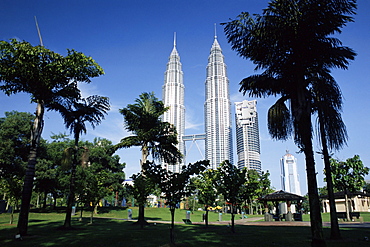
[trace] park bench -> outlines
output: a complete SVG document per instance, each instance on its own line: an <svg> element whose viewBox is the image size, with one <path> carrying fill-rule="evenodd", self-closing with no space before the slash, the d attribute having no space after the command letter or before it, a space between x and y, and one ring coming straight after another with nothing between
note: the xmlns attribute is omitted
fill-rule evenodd
<svg viewBox="0 0 370 247"><path fill-rule="evenodd" d="M347 216L346 217L346 212L337 212L337 218L339 219L346 220ZM360 217L360 212L350 212L350 217L351 221L355 216L358 220Z"/></svg>

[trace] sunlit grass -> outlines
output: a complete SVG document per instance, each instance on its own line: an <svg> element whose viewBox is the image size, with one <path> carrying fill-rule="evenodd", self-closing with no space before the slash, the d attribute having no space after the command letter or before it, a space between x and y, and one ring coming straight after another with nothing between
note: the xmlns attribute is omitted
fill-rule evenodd
<svg viewBox="0 0 370 247"><path fill-rule="evenodd" d="M102 208L97 217L109 217L117 219L95 218L93 224L89 224L90 212L83 212L83 221L78 221L79 211L72 219L72 224L76 230L64 231L58 229L63 223L65 215L61 213L30 213L29 232L30 236L25 237L23 241L16 241L12 238L17 233L16 224L9 225L10 214L0 214L0 246L86 246L169 246L169 225L160 223L147 225L143 230L132 222L123 219L127 219L127 210L110 208L106 209ZM203 225L186 225L182 223L175 226L176 242L184 246L292 246L310 246L310 238L311 232L309 227L267 226L254 226L236 225L236 234L232 233L227 225L211 225L207 228ZM364 237L370 237L370 229L364 228L356 229L340 229L344 240L340 241L328 241L328 246L370 246L369 242L364 241ZM169 219L169 210L164 208L146 208L146 218L161 221ZM176 221L181 222L186 215L186 210L176 210ZM193 222L201 221L202 211L190 215ZM217 221L218 213L210 212L211 221ZM323 228L326 239L330 237L330 228ZM135 218L137 209L133 207L133 213ZM363 213L364 219L368 218L369 214ZM15 224L19 216L15 213ZM328 217L324 213L323 218ZM227 217L227 214L222 216Z"/></svg>

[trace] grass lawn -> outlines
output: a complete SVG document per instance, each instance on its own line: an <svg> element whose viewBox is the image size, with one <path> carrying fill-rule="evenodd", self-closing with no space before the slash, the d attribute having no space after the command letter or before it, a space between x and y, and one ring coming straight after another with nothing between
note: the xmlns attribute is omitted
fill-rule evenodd
<svg viewBox="0 0 370 247"><path fill-rule="evenodd" d="M0 214L0 246L92 246L169 246L169 224L148 225L142 230L131 222L122 219L127 219L127 211L102 209L98 216L103 218L95 218L93 224L89 224L89 212L84 213L83 221L78 221L78 215L72 217L74 230L64 231L56 229L63 224L64 213L30 213L28 236L21 241L12 240L17 231L16 224L9 225L10 214ZM236 233L232 233L226 225L212 225L207 229L202 225L193 225L177 224L175 228L176 242L181 246L298 246L310 246L310 227L264 226L248 226L236 225ZM327 241L327 245L335 247L354 246L370 246L370 242L363 241L365 236L370 238L370 229L364 228L340 229L344 240L338 241ZM169 220L169 209L147 208L145 212L148 220ZM176 221L182 221L186 214L186 210L177 210ZM202 212L195 212L191 216L192 222L201 221ZM217 221L218 213L210 212L211 221ZM330 228L323 228L326 239L330 234ZM137 209L133 208L133 215L135 218ZM223 215L223 220L227 220L228 215ZM19 217L16 213L15 223Z"/></svg>

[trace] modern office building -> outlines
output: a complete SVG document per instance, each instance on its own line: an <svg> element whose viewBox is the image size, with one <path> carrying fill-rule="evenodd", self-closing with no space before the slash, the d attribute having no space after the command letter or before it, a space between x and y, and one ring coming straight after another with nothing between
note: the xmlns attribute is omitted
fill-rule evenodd
<svg viewBox="0 0 370 247"><path fill-rule="evenodd" d="M233 163L232 145L231 106L229 92L229 81L227 75L227 70L221 48L217 40L217 36L215 35L213 44L208 59L208 63L206 71L204 112L205 116L205 158L210 161L211 169L216 169L223 160L228 160Z"/></svg>
<svg viewBox="0 0 370 247"><path fill-rule="evenodd" d="M285 155L280 159L281 171L281 176L282 190L286 191L294 194L301 195L300 185L299 180L299 176L297 170L297 159L291 154L287 151Z"/></svg>
<svg viewBox="0 0 370 247"><path fill-rule="evenodd" d="M164 84L162 88L162 99L165 106L170 108L163 116L163 121L173 124L176 128L178 135L178 148L181 153L185 156L185 146L183 141L183 137L185 132L185 117L184 94L185 88L183 82L183 76L182 65L180 61L180 57L176 48L176 35L174 38L174 45L168 61L166 70L164 76ZM164 164L169 171L175 172L179 172L180 168L182 164L170 165Z"/></svg>
<svg viewBox="0 0 370 247"><path fill-rule="evenodd" d="M237 165L240 170L245 167L248 169L252 169L256 170L260 174L261 174L260 145L257 108L256 109L257 101L255 100L249 101L245 100L241 102L235 102L235 115L236 135L237 153L238 161Z"/></svg>

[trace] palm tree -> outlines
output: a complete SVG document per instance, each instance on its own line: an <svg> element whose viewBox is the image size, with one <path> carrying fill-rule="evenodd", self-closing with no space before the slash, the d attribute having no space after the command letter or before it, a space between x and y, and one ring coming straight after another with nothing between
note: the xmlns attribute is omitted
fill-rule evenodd
<svg viewBox="0 0 370 247"><path fill-rule="evenodd" d="M74 202L75 192L75 179L77 163L77 158L79 149L78 145L80 136L82 133L86 133L86 126L85 122L89 122L93 128L100 123L104 119L104 115L109 111L110 107L108 98L96 95L94 95L78 101L66 101L62 103L51 103L48 105L50 109L58 111L61 115L64 120L65 126L70 130L74 137L73 159L71 168L70 189L68 197L67 205L67 209L66 216L63 228L71 228L71 219L72 207Z"/></svg>
<svg viewBox="0 0 370 247"><path fill-rule="evenodd" d="M28 218L34 178L38 148L44 124L44 112L49 102L56 102L68 99L76 99L80 97L80 92L77 87L77 82L82 82L91 83L90 78L99 76L104 73L103 70L93 59L73 50L68 50L68 56L63 56L47 49L42 46L33 46L29 43L24 41L20 42L14 39L9 42L0 41L0 89L8 95L24 92L30 94L32 102L37 104L31 135L29 155L22 193L21 209L19 214L18 227L19 233L22 237L27 234L28 226Z"/></svg>
<svg viewBox="0 0 370 247"><path fill-rule="evenodd" d="M126 130L134 134L124 138L116 145L116 148L128 148L133 146L137 146L141 147L141 160L140 162L142 173L144 173L143 165L147 162L149 154L153 159L160 160L169 164L174 164L181 161L182 156L176 146L178 142L176 129L172 124L162 121L161 116L169 109L164 106L163 102L158 100L154 95L154 93L143 93L135 100L136 104L130 104L126 107L119 110L123 116ZM144 205L140 203L139 210L138 222L142 227L145 222L144 215Z"/></svg>
<svg viewBox="0 0 370 247"><path fill-rule="evenodd" d="M247 13L242 13L236 20L225 23L225 30L228 40L240 56L248 58L257 65L256 69L266 69L262 74L251 76L242 80L240 91L256 97L281 96L269 110L268 117L268 127L271 135L274 139L285 140L293 133L295 144L305 153L310 210L312 241L313 246L325 246L323 235L314 158L312 144L312 132L311 115L313 107L312 96L310 90L312 83L308 78L313 74L322 75L328 72L330 68L347 68L349 60L353 60L356 54L349 48L341 46L341 42L337 39L328 36L340 31L343 26L353 19L347 14L353 14L356 7L356 0L327 0L323 1L315 0L300 1L296 0L272 0L263 12L263 15L257 15L253 18Z"/></svg>
<svg viewBox="0 0 370 247"><path fill-rule="evenodd" d="M325 77L318 78L316 77L312 78L312 89L314 109L317 113L318 119L318 130L320 134L319 136L322 146L322 153L324 160L325 172L330 210L331 228L331 239L341 239L336 209L335 205L334 190L330 161L329 149L332 150L339 150L346 144L347 136L346 128L342 120L340 112L342 108L342 96L339 87L334 79L328 73Z"/></svg>

